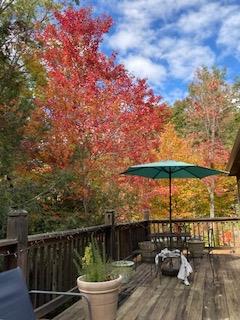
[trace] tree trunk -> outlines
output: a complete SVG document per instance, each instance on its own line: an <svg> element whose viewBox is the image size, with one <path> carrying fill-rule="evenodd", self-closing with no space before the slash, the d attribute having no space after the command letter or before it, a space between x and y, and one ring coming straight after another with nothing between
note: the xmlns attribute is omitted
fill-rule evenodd
<svg viewBox="0 0 240 320"><path fill-rule="evenodd" d="M214 218L215 216L215 209L214 196L214 192L211 190L209 194L210 198L210 218Z"/></svg>
<svg viewBox="0 0 240 320"><path fill-rule="evenodd" d="M210 218L214 218L215 216L215 191L214 193L215 189L215 181L213 178L210 184L211 185L207 187L209 193L210 205Z"/></svg>

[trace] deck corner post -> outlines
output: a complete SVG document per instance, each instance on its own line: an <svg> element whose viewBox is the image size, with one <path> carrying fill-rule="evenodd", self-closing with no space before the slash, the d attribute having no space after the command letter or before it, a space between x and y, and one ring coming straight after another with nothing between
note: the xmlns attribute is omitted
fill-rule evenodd
<svg viewBox="0 0 240 320"><path fill-rule="evenodd" d="M22 209L10 209L8 214L7 227L7 238L10 239L16 239L18 242L17 246L15 264L21 268L26 278L27 270L27 252L28 234L28 230L27 211L26 211Z"/></svg>
<svg viewBox="0 0 240 320"><path fill-rule="evenodd" d="M143 212L143 220L145 221L149 221L150 217L150 214L149 209L144 209Z"/></svg>
<svg viewBox="0 0 240 320"><path fill-rule="evenodd" d="M105 213L105 225L110 225L114 224L115 216L115 211L113 210L106 210Z"/></svg>
<svg viewBox="0 0 240 320"><path fill-rule="evenodd" d="M145 239L143 240L147 240L149 239L150 231L150 210L148 209L144 209L143 212L143 218L145 230Z"/></svg>

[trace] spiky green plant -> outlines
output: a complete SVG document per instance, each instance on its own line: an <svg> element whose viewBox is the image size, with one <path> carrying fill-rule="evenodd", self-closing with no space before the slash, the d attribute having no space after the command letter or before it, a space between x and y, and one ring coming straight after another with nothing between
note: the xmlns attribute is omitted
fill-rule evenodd
<svg viewBox="0 0 240 320"><path fill-rule="evenodd" d="M107 260L104 248L104 246L101 250L96 240L92 238L91 244L90 242L85 248L84 254L83 258L76 250L75 255L74 263L79 275L84 275L84 280L91 282L100 282L110 280L114 278L111 268L111 263Z"/></svg>

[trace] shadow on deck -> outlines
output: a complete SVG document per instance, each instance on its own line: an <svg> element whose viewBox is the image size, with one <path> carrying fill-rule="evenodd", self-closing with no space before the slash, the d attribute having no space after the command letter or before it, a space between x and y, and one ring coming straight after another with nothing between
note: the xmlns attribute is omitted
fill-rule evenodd
<svg viewBox="0 0 240 320"><path fill-rule="evenodd" d="M190 279L190 286L188 287L175 277L171 277L161 276L161 282L158 276L156 279L154 270L151 265L143 263L138 266L137 270L129 284L123 286L119 301L117 320L132 320L136 319L147 320L198 320L202 319L215 320L227 319L234 320L240 319L240 305L239 301L240 283L240 255L219 251L213 254L214 278L211 270L211 266L207 254L203 258L191 261L194 271ZM55 320L79 320L82 313L81 306L81 302L78 302L53 319Z"/></svg>

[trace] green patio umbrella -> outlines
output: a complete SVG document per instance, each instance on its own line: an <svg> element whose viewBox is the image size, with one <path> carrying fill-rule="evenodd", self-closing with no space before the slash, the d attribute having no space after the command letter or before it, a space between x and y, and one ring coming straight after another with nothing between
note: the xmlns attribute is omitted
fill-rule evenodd
<svg viewBox="0 0 240 320"><path fill-rule="evenodd" d="M169 179L169 216L170 232L172 232L172 189L171 191L172 183L172 178L184 178L182 179L190 178L197 178L201 179L208 176L222 174L228 174L227 172L213 169L192 164L188 163L171 160L162 161L131 166L125 171L121 174L127 175L140 176L155 179Z"/></svg>

